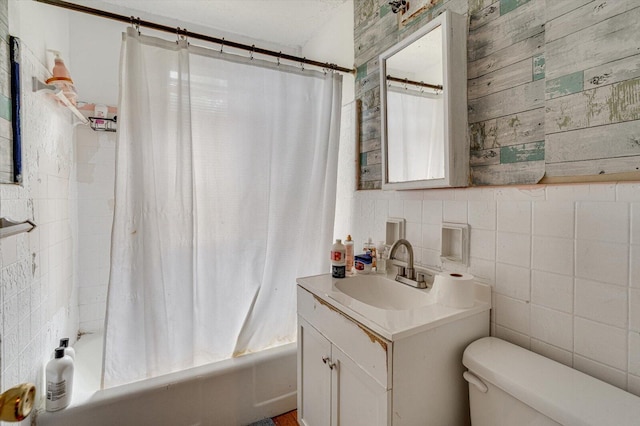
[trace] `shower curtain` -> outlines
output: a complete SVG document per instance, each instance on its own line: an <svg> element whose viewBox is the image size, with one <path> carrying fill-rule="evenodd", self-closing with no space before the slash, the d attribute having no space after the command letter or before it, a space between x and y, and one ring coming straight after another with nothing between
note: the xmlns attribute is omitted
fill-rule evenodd
<svg viewBox="0 0 640 426"><path fill-rule="evenodd" d="M389 87L387 91L387 126L388 138L393 144L393 149L388 149L389 175L389 182L396 182L444 178L444 163L445 159L444 142L444 103L442 95L435 95L409 89ZM416 161L417 157L425 161Z"/></svg>
<svg viewBox="0 0 640 426"><path fill-rule="evenodd" d="M295 277L326 272L334 220L342 77L268 63L187 45L186 41L170 42L140 35L130 29L123 37L116 170L116 198L112 242L112 255L105 336L103 387L110 387L295 341L296 334Z"/></svg>

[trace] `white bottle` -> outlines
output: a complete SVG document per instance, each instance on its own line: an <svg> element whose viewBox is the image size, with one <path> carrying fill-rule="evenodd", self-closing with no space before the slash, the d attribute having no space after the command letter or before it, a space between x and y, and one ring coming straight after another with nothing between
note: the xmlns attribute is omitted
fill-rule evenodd
<svg viewBox="0 0 640 426"><path fill-rule="evenodd" d="M61 338L59 347L61 347L65 348L65 355L66 355L70 356L73 361L75 361L75 350L70 346L69 345L69 338Z"/></svg>
<svg viewBox="0 0 640 426"><path fill-rule="evenodd" d="M350 276L353 272L354 262L354 242L351 237L351 235L348 235L344 243L346 255L345 257L346 261L346 274Z"/></svg>
<svg viewBox="0 0 640 426"><path fill-rule="evenodd" d="M70 356L65 355L65 347L60 347L55 350L55 357L47 363L46 370L46 411L57 411L63 409L68 406L71 401L73 385L73 376L74 370L73 361Z"/></svg>
<svg viewBox="0 0 640 426"><path fill-rule="evenodd" d="M341 239L337 239L331 250L331 262L332 278L345 278L346 264L346 248L342 243Z"/></svg>

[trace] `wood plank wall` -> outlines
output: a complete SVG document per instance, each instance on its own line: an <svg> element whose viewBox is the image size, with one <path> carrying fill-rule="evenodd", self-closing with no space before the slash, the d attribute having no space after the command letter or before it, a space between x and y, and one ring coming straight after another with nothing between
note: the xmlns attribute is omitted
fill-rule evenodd
<svg viewBox="0 0 640 426"><path fill-rule="evenodd" d="M0 3L0 183L13 183L13 149L11 119L10 78L9 45L8 18L8 0L1 0Z"/></svg>
<svg viewBox="0 0 640 426"><path fill-rule="evenodd" d="M354 0L355 18L356 98L362 101L362 119L360 125L360 190L381 188L380 89L379 84L378 55L446 9L468 16L468 112L471 175L473 185L530 184L545 177L582 176L640 171L640 20L640 3L636 0L565 0L420 0L421 11L399 25L399 17L391 12L387 0Z"/></svg>

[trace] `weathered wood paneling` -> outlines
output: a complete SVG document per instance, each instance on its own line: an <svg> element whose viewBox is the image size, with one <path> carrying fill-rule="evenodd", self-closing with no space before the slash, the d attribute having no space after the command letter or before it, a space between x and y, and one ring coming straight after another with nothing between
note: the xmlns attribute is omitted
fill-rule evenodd
<svg viewBox="0 0 640 426"><path fill-rule="evenodd" d="M546 172L549 177L633 172L639 170L640 144L640 4L637 0L420 0L413 5L430 6L399 27L385 0L355 0L356 16L356 63L358 70L355 96L363 101L360 147L363 160L361 189L380 188L380 99L377 55L446 9L469 15L468 58L468 114L472 184L478 185L527 184L539 181Z"/></svg>
<svg viewBox="0 0 640 426"><path fill-rule="evenodd" d="M548 164L555 163L632 156L640 156L640 121L634 120L610 125L551 134L546 135L546 155L545 159Z"/></svg>
<svg viewBox="0 0 640 426"><path fill-rule="evenodd" d="M499 185L522 184L529 184L539 182L544 175L545 171L545 163L543 159L542 161L502 164L488 166L472 167L472 183L475 185Z"/></svg>
<svg viewBox="0 0 640 426"><path fill-rule="evenodd" d="M476 60L489 55L513 44L531 37L544 31L544 0L532 0L527 3L505 14L470 33L468 40L468 57L470 61Z"/></svg>
<svg viewBox="0 0 640 426"><path fill-rule="evenodd" d="M638 0L619 0L611 1L599 0L597 1L592 1L576 9L571 12L550 20L547 15L547 23L545 29L545 35L547 43L592 26L604 20L619 14L624 13L639 6ZM563 2L567 4L572 2Z"/></svg>
<svg viewBox="0 0 640 426"><path fill-rule="evenodd" d="M640 31L640 6L628 12L612 17L587 28L550 42L545 45L546 67L546 76L549 80L582 70L605 64L626 57L638 54L638 35Z"/></svg>
<svg viewBox="0 0 640 426"><path fill-rule="evenodd" d="M518 86L474 100L469 100L469 123L473 123L487 120L491 118L509 115L515 112L524 112L544 106L544 80L539 80L533 82Z"/></svg>
<svg viewBox="0 0 640 426"><path fill-rule="evenodd" d="M621 122L640 119L640 77L584 91L567 96L553 99L546 102L545 129L548 134Z"/></svg>
<svg viewBox="0 0 640 426"><path fill-rule="evenodd" d="M523 60L530 57L539 55L544 52L544 33L540 33L532 37L507 47L489 56L473 61L468 62L468 78L472 79L481 76Z"/></svg>

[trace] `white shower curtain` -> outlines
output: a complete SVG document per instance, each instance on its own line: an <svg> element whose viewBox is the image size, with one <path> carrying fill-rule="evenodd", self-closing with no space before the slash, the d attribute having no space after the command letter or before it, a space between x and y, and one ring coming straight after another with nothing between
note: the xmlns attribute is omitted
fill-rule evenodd
<svg viewBox="0 0 640 426"><path fill-rule="evenodd" d="M342 76L280 66L144 36L129 30L123 37L116 175L116 199L105 339L103 387L110 387L294 341L296 332L295 277L326 272L334 219Z"/></svg>

